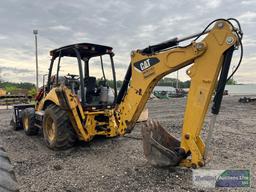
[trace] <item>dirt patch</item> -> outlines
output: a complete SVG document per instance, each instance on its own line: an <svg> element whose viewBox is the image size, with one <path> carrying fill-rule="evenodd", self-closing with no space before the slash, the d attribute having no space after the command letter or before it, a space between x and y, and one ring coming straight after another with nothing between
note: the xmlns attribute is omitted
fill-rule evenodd
<svg viewBox="0 0 256 192"><path fill-rule="evenodd" d="M41 191L54 192L109 191L203 191L205 190L193 188L192 183L192 172L190 169L180 168L156 169L148 165L143 155L141 136L140 131L142 124L137 124L133 132L125 137L118 137L110 139L102 138L96 138L92 142L85 144L78 143L74 148L64 151L53 151L48 149L45 145L41 134L31 137L26 136L23 131L13 131L9 123L11 116L11 110L0 110L0 144L4 145L10 156L20 185L21 192L37 192ZM224 97L222 108L217 120L214 137L212 141L213 145L213 155L212 160L204 167L214 169L243 168L250 168L254 176L252 179L252 188L243 191L256 191L255 183L256 163L255 159L256 155L256 132L255 128L256 122L256 105L251 103L245 104L238 103L239 97L231 96ZM185 104L185 98L178 98L167 100L153 100L148 103L150 117L157 120L178 138L180 135ZM205 128L202 133L204 138L207 124L205 122ZM211 189L214 191L226 191L222 190ZM206 119L209 121L210 112ZM206 188L206 191L212 191Z"/></svg>

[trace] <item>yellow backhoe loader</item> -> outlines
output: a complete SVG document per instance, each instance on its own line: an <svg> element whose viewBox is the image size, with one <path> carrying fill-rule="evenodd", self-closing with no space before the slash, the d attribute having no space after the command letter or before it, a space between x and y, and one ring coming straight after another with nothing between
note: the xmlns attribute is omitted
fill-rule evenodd
<svg viewBox="0 0 256 192"><path fill-rule="evenodd" d="M213 128L216 117L219 111L223 93L229 69L233 51L241 46L242 33L238 21L234 19L217 19L211 23L200 33L183 38L175 38L168 41L131 52L131 60L121 88L118 93L116 83L116 76L113 58L114 54L111 47L86 43L74 44L50 51L51 61L49 69L47 85L38 93L35 105L14 105L15 114L13 119L15 130L22 127L27 135L36 135L41 128L46 145L52 149L64 149L73 145L76 140L89 141L99 134L108 137L121 136L132 131L154 87L161 78L184 67L191 65L186 74L191 78L191 84L188 96L180 142L168 133L156 122L150 120L142 130L145 157L155 166L174 166L178 165L196 168L204 165L205 145L200 135L204 119L214 91L215 95L212 109L213 117L210 128ZM72 62L71 68L67 68L69 73L61 75L69 62ZM179 42L191 40L186 46L179 46ZM64 58L75 60L62 64ZM77 67L77 74L69 74ZM233 22L238 23L238 28L234 27ZM107 76L111 76L112 81L108 81ZM99 73L101 78L95 79ZM95 67L99 67L98 71Z"/></svg>

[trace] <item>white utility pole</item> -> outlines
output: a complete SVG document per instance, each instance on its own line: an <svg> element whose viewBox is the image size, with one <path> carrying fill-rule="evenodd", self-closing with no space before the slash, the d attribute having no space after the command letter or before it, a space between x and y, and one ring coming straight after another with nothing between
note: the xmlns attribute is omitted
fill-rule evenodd
<svg viewBox="0 0 256 192"><path fill-rule="evenodd" d="M38 53L37 40L38 30L33 30L33 34L35 35L35 51L36 65L36 86L37 92L39 87L38 84Z"/></svg>

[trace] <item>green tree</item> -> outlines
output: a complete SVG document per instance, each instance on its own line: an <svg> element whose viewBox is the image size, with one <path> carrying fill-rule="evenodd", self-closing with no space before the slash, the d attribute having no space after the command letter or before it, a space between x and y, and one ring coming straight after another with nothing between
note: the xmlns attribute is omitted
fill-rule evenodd
<svg viewBox="0 0 256 192"><path fill-rule="evenodd" d="M18 83L10 82L6 82L0 81L0 87L6 90L6 92L14 92L18 90L25 90L29 91L32 90L31 92L32 94L35 90L35 85L31 83L24 82Z"/></svg>
<svg viewBox="0 0 256 192"><path fill-rule="evenodd" d="M36 88L34 87L28 91L28 96L30 96L35 97L37 93Z"/></svg>
<svg viewBox="0 0 256 192"><path fill-rule="evenodd" d="M160 86L167 86L176 87L176 80L177 82L176 78L166 78L168 77L161 79L158 83L157 85ZM178 79L179 87L182 88L189 88L190 86L190 80L184 82L179 80Z"/></svg>
<svg viewBox="0 0 256 192"><path fill-rule="evenodd" d="M238 83L232 78L229 80L228 80L226 84L229 85L236 85Z"/></svg>

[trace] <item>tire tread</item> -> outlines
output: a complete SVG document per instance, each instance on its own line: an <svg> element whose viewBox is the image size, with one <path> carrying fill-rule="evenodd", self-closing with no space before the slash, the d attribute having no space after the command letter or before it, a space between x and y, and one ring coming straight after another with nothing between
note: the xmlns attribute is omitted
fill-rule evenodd
<svg viewBox="0 0 256 192"><path fill-rule="evenodd" d="M5 150L1 147L0 148L0 191L3 192L19 192L18 185L13 169L9 158Z"/></svg>
<svg viewBox="0 0 256 192"><path fill-rule="evenodd" d="M45 132L44 131L44 136L47 146L52 149L57 150L65 149L69 148L73 146L76 140L76 135L72 126L70 122L69 117L67 112L56 105L49 105L45 112L45 115L50 114L54 114L52 118L53 118L56 124L57 128L57 136L55 142L52 144L49 143L46 137L47 137ZM45 123L46 122L43 122L43 128Z"/></svg>

